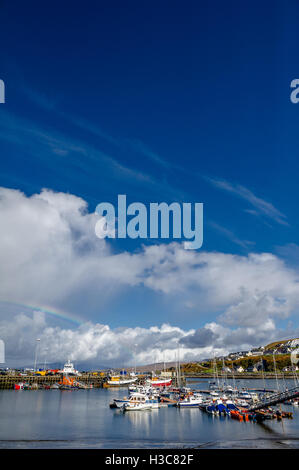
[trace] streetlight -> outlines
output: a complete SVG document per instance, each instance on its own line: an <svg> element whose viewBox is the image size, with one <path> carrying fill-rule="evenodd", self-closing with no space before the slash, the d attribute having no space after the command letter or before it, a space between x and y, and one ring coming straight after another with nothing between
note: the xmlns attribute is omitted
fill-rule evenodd
<svg viewBox="0 0 299 470"><path fill-rule="evenodd" d="M37 357L38 345L40 341L40 340L38 337L36 340L35 356L34 371L35 373L36 371L37 361Z"/></svg>

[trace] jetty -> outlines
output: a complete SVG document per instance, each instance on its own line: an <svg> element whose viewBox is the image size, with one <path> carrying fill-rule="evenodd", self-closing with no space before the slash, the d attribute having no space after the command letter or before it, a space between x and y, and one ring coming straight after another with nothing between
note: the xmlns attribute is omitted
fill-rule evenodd
<svg viewBox="0 0 299 470"><path fill-rule="evenodd" d="M264 398L258 401L253 405L248 408L248 411L252 412L255 411L279 404L291 399L299 397L299 386L298 386L289 390L283 391L285 392L276 393L272 395L269 397Z"/></svg>
<svg viewBox="0 0 299 470"><path fill-rule="evenodd" d="M49 375L42 376L38 375L12 375L8 374L6 375L0 375L0 389L13 389L16 384L22 383L26 383L31 386L35 384L43 388L44 386L51 385L58 383L62 381L63 374ZM86 385L91 385L95 388L101 388L106 380L106 376L96 376L91 373L85 373L87 374L82 374L78 377L72 377Z"/></svg>

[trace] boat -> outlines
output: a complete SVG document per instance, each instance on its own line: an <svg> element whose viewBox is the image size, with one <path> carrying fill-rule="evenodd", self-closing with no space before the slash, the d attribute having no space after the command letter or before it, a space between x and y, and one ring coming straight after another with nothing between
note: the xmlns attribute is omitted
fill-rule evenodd
<svg viewBox="0 0 299 470"><path fill-rule="evenodd" d="M24 388L24 383L17 383L19 384L14 384L14 390L23 390Z"/></svg>
<svg viewBox="0 0 299 470"><path fill-rule="evenodd" d="M55 383L53 384L52 384L50 388L53 389L58 390L56 389L60 389L60 388L59 384Z"/></svg>
<svg viewBox="0 0 299 470"><path fill-rule="evenodd" d="M181 400L177 403L177 406L182 407L199 407L203 400L201 396L200 395L194 396L195 395L190 395Z"/></svg>
<svg viewBox="0 0 299 470"><path fill-rule="evenodd" d="M110 408L122 408L124 404L129 403L132 401L134 402L140 398L137 397L141 397L141 396L146 398L147 403L150 403L152 408L159 408L160 400L159 394L156 393L153 389L144 387L136 387L140 390L132 392L131 391L129 397L117 398L114 399L112 403L110 403Z"/></svg>
<svg viewBox="0 0 299 470"><path fill-rule="evenodd" d="M92 384L88 384L77 381L73 383L75 384L74 385L79 389L92 389L93 387L93 385Z"/></svg>
<svg viewBox="0 0 299 470"><path fill-rule="evenodd" d="M151 402L145 394L137 393L135 393L135 394L131 396L127 402L123 404L122 408L124 412L128 411L151 410L153 407Z"/></svg>
<svg viewBox="0 0 299 470"><path fill-rule="evenodd" d="M217 400L217 402L215 406L217 411L218 411L220 415L222 415L220 414L226 415L230 414L230 410L225 406L221 400Z"/></svg>
<svg viewBox="0 0 299 470"><path fill-rule="evenodd" d="M146 383L154 387L170 387L172 384L172 379L167 378L163 379L164 378L153 377L152 379L148 379L147 378Z"/></svg>
<svg viewBox="0 0 299 470"><path fill-rule="evenodd" d="M246 400L242 399L236 399L235 401L236 405L241 407L243 408L247 408L249 407L249 403Z"/></svg>
<svg viewBox="0 0 299 470"><path fill-rule="evenodd" d="M111 376L107 381L108 386L123 386L131 384L137 381L138 378L137 377L131 378L123 378L122 376L118 375L116 376Z"/></svg>
<svg viewBox="0 0 299 470"><path fill-rule="evenodd" d="M232 402L234 401L228 400L226 402L226 408L230 411L235 410L233 411L238 411L238 410L237 406Z"/></svg>
<svg viewBox="0 0 299 470"><path fill-rule="evenodd" d="M215 414L219 414L219 412L216 407L215 404L209 404L208 406L207 404L205 411L210 414L217 415Z"/></svg>
<svg viewBox="0 0 299 470"><path fill-rule="evenodd" d="M81 375L79 371L77 370L75 370L73 363L68 360L64 365L63 369L60 372L66 375Z"/></svg>
<svg viewBox="0 0 299 470"><path fill-rule="evenodd" d="M129 402L129 398L127 397L122 398L124 399L114 399L112 403L110 405L111 408L122 408L124 404Z"/></svg>
<svg viewBox="0 0 299 470"><path fill-rule="evenodd" d="M234 419L241 421L244 421L244 417L242 413L238 410L231 410L230 413L231 418Z"/></svg>
<svg viewBox="0 0 299 470"><path fill-rule="evenodd" d="M248 400L252 399L252 395L247 391L245 390L241 390L240 392L239 390L237 397L241 399Z"/></svg>

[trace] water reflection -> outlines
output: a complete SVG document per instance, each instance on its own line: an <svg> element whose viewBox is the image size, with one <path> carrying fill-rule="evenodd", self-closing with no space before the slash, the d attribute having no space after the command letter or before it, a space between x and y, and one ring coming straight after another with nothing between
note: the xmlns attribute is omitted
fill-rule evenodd
<svg viewBox="0 0 299 470"><path fill-rule="evenodd" d="M124 389L94 389L92 390L66 391L52 390L24 391L0 390L0 414L1 418L0 435L0 447L15 446L26 446L36 447L42 445L49 447L81 446L102 447L125 447L206 446L212 442L224 446L239 441L260 443L264 439L268 439L270 448L275 439L291 439L295 436L299 436L299 410L294 407L284 407L289 411L294 411L294 420L285 419L281 421L272 420L260 424L240 422L226 417L216 417L203 413L197 408L188 408L182 409L173 407L154 410L132 411L123 413L109 408L109 404L114 397L122 397L128 392ZM208 389L208 380L202 380L190 383L191 388ZM262 388L261 381L249 381L250 388L258 387ZM47 444L39 444L40 439ZM19 442L26 439L26 444ZM266 385L270 388L271 382Z"/></svg>

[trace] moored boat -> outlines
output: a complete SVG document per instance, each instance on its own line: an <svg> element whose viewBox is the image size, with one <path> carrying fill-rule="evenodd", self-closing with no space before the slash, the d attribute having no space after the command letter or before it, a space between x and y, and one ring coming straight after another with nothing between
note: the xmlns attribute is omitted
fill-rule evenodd
<svg viewBox="0 0 299 470"><path fill-rule="evenodd" d="M136 394L132 395L126 403L124 403L122 407L123 411L132 411L147 410L151 410L153 407L151 402L145 394L135 393Z"/></svg>
<svg viewBox="0 0 299 470"><path fill-rule="evenodd" d="M14 384L14 390L23 390L24 388L24 383L17 383L19 384Z"/></svg>
<svg viewBox="0 0 299 470"><path fill-rule="evenodd" d="M154 387L170 387L172 383L172 379L167 378L167 379L160 378L156 377L151 378L153 379L147 379L146 383Z"/></svg>
<svg viewBox="0 0 299 470"><path fill-rule="evenodd" d="M198 396L189 395L184 398L177 403L177 406L182 407L199 407L203 400L201 396L198 395Z"/></svg>

